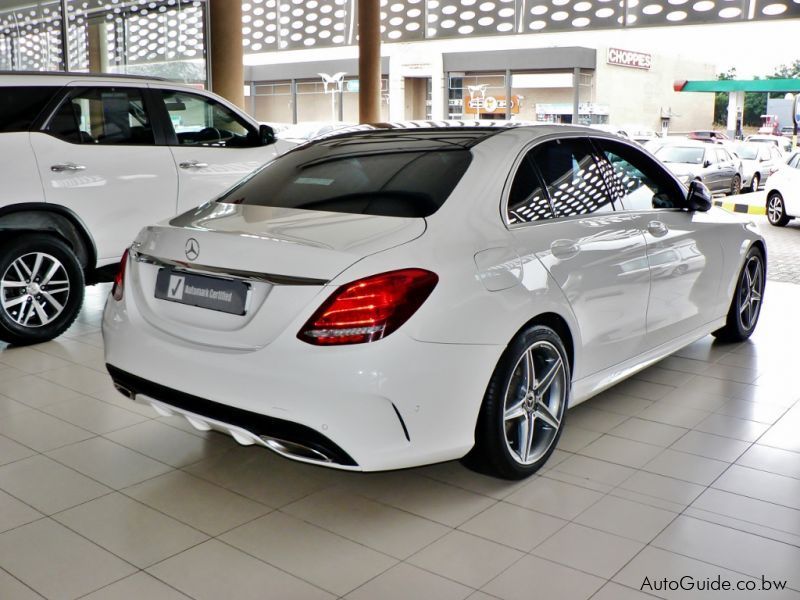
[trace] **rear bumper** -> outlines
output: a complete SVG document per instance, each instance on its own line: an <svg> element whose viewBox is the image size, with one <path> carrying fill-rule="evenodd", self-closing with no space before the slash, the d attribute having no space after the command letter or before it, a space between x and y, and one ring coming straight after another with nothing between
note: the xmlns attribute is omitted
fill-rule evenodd
<svg viewBox="0 0 800 600"><path fill-rule="evenodd" d="M185 417L199 430L216 429L230 434L243 445L261 444L289 457L316 463L329 463L344 468L357 468L355 461L337 445L315 430L298 424L221 404L166 387L123 371L111 365L106 365L115 386L124 396L150 405L158 412L167 416L179 414Z"/></svg>
<svg viewBox="0 0 800 600"><path fill-rule="evenodd" d="M489 378L503 350L503 346L426 343L413 340L399 331L379 342L341 347L315 347L295 338L294 324L264 348L242 351L203 346L175 338L149 324L139 313L129 293L122 302L108 301L103 320L106 360L113 379L119 386L136 395L138 401L151 404L165 414L182 413L195 427L225 431L241 442L261 444L291 458L337 468L371 471L410 467L463 457L472 448L476 420Z"/></svg>

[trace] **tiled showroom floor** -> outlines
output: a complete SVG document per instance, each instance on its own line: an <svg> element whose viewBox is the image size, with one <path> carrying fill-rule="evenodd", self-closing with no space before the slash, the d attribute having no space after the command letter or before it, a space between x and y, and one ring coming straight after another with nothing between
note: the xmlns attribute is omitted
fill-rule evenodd
<svg viewBox="0 0 800 600"><path fill-rule="evenodd" d="M444 600L461 598L630 600L650 597L638 591L643 581L686 576L736 580L786 579L794 591L734 593L733 597L800 598L800 469L800 382L797 369L800 286L770 281L760 327L750 343L722 347L706 338L569 413L566 432L546 471L525 482L509 483L474 474L456 462L381 475L344 473L294 463L257 448L241 448L227 436L198 433L179 420L159 418L116 393L104 371L98 322L108 286L90 288L86 308L78 323L62 339L35 347L0 350L0 591L0 600L87 598L93 600L253 599L310 600L319 598ZM716 598L730 593L653 592L667 598Z"/></svg>

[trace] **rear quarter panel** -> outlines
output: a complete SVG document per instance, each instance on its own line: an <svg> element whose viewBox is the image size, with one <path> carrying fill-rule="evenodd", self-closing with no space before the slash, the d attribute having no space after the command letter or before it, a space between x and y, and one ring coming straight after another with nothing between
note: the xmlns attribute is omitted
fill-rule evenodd
<svg viewBox="0 0 800 600"><path fill-rule="evenodd" d="M7 206L11 204L26 202L44 202L43 188L34 152L30 140L30 134L26 132L0 133L0 182L0 206Z"/></svg>

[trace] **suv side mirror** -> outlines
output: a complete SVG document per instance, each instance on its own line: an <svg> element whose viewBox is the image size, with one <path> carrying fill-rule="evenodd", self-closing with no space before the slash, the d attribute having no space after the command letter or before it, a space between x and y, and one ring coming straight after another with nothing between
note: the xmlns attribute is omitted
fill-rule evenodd
<svg viewBox="0 0 800 600"><path fill-rule="evenodd" d="M261 146L267 146L275 143L276 139L275 134L273 128L265 124L261 124L259 128L259 141Z"/></svg>
<svg viewBox="0 0 800 600"><path fill-rule="evenodd" d="M690 182L689 187L686 204L689 211L693 211L706 212L712 207L712 196L710 190L700 181L694 180Z"/></svg>
<svg viewBox="0 0 800 600"><path fill-rule="evenodd" d="M703 163L703 167L706 168L710 167L712 163L711 162L710 160L706 159Z"/></svg>

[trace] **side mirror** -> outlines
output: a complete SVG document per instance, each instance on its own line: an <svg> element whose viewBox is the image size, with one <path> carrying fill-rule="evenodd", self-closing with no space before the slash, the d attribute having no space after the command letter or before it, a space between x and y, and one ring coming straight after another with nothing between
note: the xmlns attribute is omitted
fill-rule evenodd
<svg viewBox="0 0 800 600"><path fill-rule="evenodd" d="M689 189L686 202L688 210L694 212L694 211L705 212L711 208L712 204L712 196L710 191L705 184L697 180L692 180L689 185Z"/></svg>
<svg viewBox="0 0 800 600"><path fill-rule="evenodd" d="M707 168L711 166L711 164L712 164L710 160L705 160L703 163L703 168Z"/></svg>
<svg viewBox="0 0 800 600"><path fill-rule="evenodd" d="M275 143L276 137L273 128L265 124L261 124L259 128L259 141L262 146L267 146Z"/></svg>

